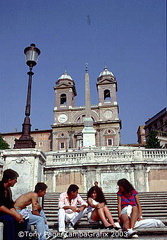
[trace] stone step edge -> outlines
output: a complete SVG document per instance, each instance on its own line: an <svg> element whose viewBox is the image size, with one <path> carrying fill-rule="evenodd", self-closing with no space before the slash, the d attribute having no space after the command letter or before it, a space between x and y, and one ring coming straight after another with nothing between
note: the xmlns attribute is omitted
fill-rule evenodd
<svg viewBox="0 0 167 240"><path fill-rule="evenodd" d="M87 227L88 229L98 225L94 224L90 224L86 221L81 221L81 222L77 224L77 228L82 227ZM48 225L51 226L57 227L58 226L58 222L56 221L48 221ZM161 219L161 220L165 225L167 229L167 218L165 219Z"/></svg>

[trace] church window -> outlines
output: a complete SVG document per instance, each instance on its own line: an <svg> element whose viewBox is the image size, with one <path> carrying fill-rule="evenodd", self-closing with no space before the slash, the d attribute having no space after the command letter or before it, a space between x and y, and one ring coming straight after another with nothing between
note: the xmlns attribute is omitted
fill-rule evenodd
<svg viewBox="0 0 167 240"><path fill-rule="evenodd" d="M110 91L107 89L105 90L104 91L104 101L111 101Z"/></svg>
<svg viewBox="0 0 167 240"><path fill-rule="evenodd" d="M112 146L113 144L113 139L107 139L107 146Z"/></svg>
<svg viewBox="0 0 167 240"><path fill-rule="evenodd" d="M82 115L82 121L83 123L85 119L85 115Z"/></svg>
<svg viewBox="0 0 167 240"><path fill-rule="evenodd" d="M78 116L77 121L79 123L83 123L84 121L85 115L83 115L79 117Z"/></svg>
<svg viewBox="0 0 167 240"><path fill-rule="evenodd" d="M67 97L66 99L66 94L61 94L60 99L60 104L62 105L66 105Z"/></svg>
<svg viewBox="0 0 167 240"><path fill-rule="evenodd" d="M65 148L65 143L63 142L60 143L60 148L63 149Z"/></svg>
<svg viewBox="0 0 167 240"><path fill-rule="evenodd" d="M113 129L107 129L109 130L105 130L104 135L114 135L115 134L115 130Z"/></svg>
<svg viewBox="0 0 167 240"><path fill-rule="evenodd" d="M39 147L42 147L43 146L43 142L39 142Z"/></svg>
<svg viewBox="0 0 167 240"><path fill-rule="evenodd" d="M77 122L80 122L80 117L78 117Z"/></svg>

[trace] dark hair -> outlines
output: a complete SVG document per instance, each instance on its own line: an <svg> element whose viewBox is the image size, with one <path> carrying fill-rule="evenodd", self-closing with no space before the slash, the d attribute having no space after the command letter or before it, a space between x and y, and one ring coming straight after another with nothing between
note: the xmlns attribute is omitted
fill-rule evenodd
<svg viewBox="0 0 167 240"><path fill-rule="evenodd" d="M126 179L124 178L119 180L118 180L117 184L118 186L122 186L124 190L125 194L127 194L131 193L134 189L133 185Z"/></svg>
<svg viewBox="0 0 167 240"><path fill-rule="evenodd" d="M19 174L15 171L11 169L6 169L3 173L2 182L6 183L9 179L13 180L17 178L18 176L19 178Z"/></svg>
<svg viewBox="0 0 167 240"><path fill-rule="evenodd" d="M47 185L46 184L42 182L38 182L35 187L35 191L34 192L38 193L39 191L43 191L47 189Z"/></svg>
<svg viewBox="0 0 167 240"><path fill-rule="evenodd" d="M68 188L67 192L68 196L71 192L76 192L79 188L77 185L73 184L71 184Z"/></svg>
<svg viewBox="0 0 167 240"><path fill-rule="evenodd" d="M87 194L87 198L91 197L92 193L95 191L97 195L97 198L95 200L100 203L104 202L106 204L107 203L104 195L101 189L101 188L98 187L98 186L94 186L90 188Z"/></svg>

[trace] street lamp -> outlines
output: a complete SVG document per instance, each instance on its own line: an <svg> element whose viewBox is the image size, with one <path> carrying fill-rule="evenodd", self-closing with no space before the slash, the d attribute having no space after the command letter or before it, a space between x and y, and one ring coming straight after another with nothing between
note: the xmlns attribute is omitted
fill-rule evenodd
<svg viewBox="0 0 167 240"><path fill-rule="evenodd" d="M15 149L28 148L35 148L36 143L35 143L33 139L30 135L31 129L30 118L31 100L31 94L32 76L34 74L32 71L33 68L37 63L38 56L40 55L40 50L37 48L36 48L35 44L31 44L30 46L24 49L24 53L26 56L26 63L29 67L29 72L27 73L29 77L28 78L28 83L27 98L25 111L25 115L24 122L22 125L22 134L20 138L19 139L15 139L15 143L14 147Z"/></svg>

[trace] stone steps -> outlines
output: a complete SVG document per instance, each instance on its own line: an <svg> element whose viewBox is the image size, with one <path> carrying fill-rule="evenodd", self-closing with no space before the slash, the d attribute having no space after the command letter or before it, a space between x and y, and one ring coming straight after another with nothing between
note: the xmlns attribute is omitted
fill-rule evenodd
<svg viewBox="0 0 167 240"><path fill-rule="evenodd" d="M143 212L143 217L146 218L153 218L162 220L166 225L167 223L167 192L141 192L143 193L139 193L139 196ZM47 193L44 198L43 205L44 210L50 226L57 225L58 213L58 201L60 193ZM105 193L105 197L107 201L107 205L109 208L112 214L114 219L118 219L117 210L117 197L115 193ZM80 221L80 226L83 225L88 225L86 216L84 216ZM80 193L80 194L85 201L87 197L86 193Z"/></svg>

